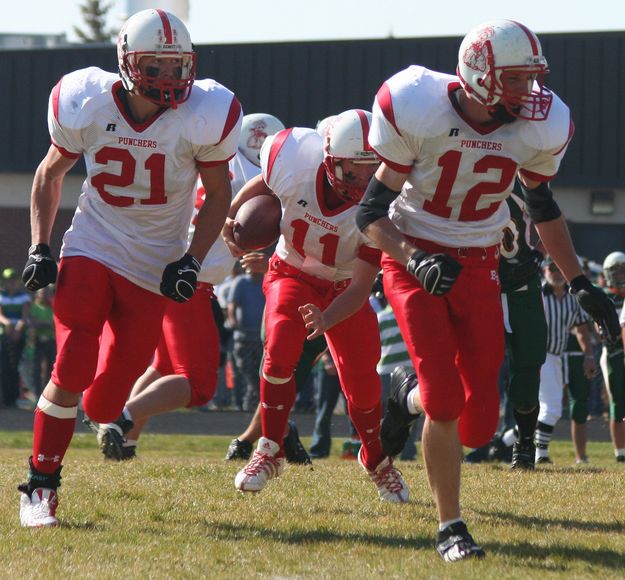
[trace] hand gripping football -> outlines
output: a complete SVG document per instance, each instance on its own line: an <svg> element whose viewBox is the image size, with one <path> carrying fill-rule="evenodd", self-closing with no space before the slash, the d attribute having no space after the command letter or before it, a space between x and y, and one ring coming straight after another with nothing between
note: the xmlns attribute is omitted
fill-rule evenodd
<svg viewBox="0 0 625 580"><path fill-rule="evenodd" d="M233 230L234 241L242 250L251 251L263 249L273 244L278 238L280 234L280 223L282 214L280 201L275 195L262 194L249 199L240 206L235 217L236 224Z"/></svg>

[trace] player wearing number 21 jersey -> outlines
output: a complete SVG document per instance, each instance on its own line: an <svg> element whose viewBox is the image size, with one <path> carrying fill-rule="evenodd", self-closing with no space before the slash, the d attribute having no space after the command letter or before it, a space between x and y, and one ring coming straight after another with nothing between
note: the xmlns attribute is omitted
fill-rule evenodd
<svg viewBox="0 0 625 580"><path fill-rule="evenodd" d="M270 479L279 475L284 467L284 452L281 446L289 413L295 399L294 371L307 336L311 340L324 333L348 402L348 412L362 440L361 464L376 484L381 498L393 502L407 501L408 490L391 460L382 453L379 436L381 413L381 387L376 365L380 355L380 343L376 317L367 299L379 268L380 252L370 244L355 226L356 205L379 162L366 141L371 114L361 110L349 110L338 116L326 132L325 141L312 129L294 128L280 132L266 140L261 151L262 176L249 182L236 196L230 211L232 217L243 201L257 195L275 194L282 205L281 236L264 280L266 340L261 380L261 410L263 435L249 464L236 475L235 487L242 492L259 492ZM234 252L239 251L232 239L233 220L228 219L223 236Z"/></svg>
<svg viewBox="0 0 625 580"><path fill-rule="evenodd" d="M51 231L60 200L63 178L80 156L84 157L87 175L71 227L64 235L54 309L58 353L51 377L35 409L33 448L28 482L20 486L22 526L56 526L57 489L60 483L61 462L72 438L80 395L85 413L97 423L108 423L119 416L133 384L149 365L159 340L167 297L177 302L187 302L195 292L200 263L219 234L231 200L227 161L236 153L242 110L233 93L213 80L195 81L195 55L187 27L174 15L156 8L137 12L124 23L117 41L119 76L93 67L69 73L53 88L49 102L48 121L52 145L33 178L31 221L33 242L22 278L29 290L36 290L56 281L57 268L49 247ZM195 199L195 183L199 172L208 197L199 213L194 236L188 245L187 236Z"/></svg>

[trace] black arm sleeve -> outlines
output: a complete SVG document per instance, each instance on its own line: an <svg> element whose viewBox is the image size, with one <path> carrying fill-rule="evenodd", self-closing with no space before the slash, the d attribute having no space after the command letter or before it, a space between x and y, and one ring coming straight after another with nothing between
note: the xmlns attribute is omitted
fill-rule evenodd
<svg viewBox="0 0 625 580"><path fill-rule="evenodd" d="M388 210L391 203L396 199L400 192L393 191L373 176L360 203L356 217L356 223L361 232L370 224L388 215Z"/></svg>
<svg viewBox="0 0 625 580"><path fill-rule="evenodd" d="M557 203L553 198L553 194L548 183L544 182L534 189L528 189L521 182L521 187L525 200L528 213L534 223L538 223L551 221L561 216L561 211Z"/></svg>

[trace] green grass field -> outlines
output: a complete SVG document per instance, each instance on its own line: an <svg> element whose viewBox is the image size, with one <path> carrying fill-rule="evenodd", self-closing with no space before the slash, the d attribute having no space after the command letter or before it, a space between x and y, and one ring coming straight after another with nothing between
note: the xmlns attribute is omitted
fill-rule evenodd
<svg viewBox="0 0 625 580"><path fill-rule="evenodd" d="M552 452L556 464L530 474L512 472L500 465L466 465L463 472L463 509L472 533L488 552L485 560L446 564L437 557L433 545L436 528L435 511L421 461L399 464L412 491L409 504L390 506L379 501L374 486L355 462L336 459L316 461L314 468L290 467L260 494L243 496L234 490L233 477L242 464L222 462L229 437L145 435L141 440L140 459L120 465L102 461L92 435L76 435L66 459L58 515L62 524L56 529L20 529L16 485L25 478L25 460L30 451L30 434L0 432L1 479L4 498L0 505L0 578L9 578L305 578L444 578L622 577L625 572L625 467L615 464L609 443L589 444L590 466L575 468L570 442L554 442Z"/></svg>

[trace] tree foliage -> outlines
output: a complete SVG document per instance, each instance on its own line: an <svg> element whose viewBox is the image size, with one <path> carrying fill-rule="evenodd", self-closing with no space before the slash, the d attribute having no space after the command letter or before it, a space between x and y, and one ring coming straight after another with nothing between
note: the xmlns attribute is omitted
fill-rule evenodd
<svg viewBox="0 0 625 580"><path fill-rule="evenodd" d="M74 31L75 33L83 43L110 43L118 31L111 28L107 28L106 23L107 15L112 6L112 3L105 4L100 0L87 0L79 7L86 26L86 30L75 26Z"/></svg>

